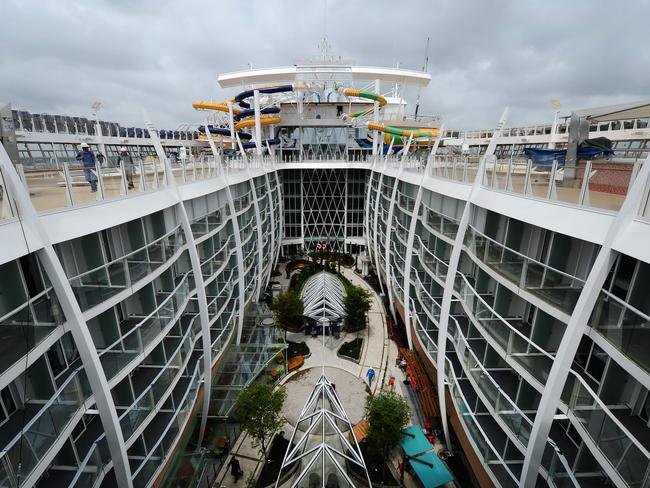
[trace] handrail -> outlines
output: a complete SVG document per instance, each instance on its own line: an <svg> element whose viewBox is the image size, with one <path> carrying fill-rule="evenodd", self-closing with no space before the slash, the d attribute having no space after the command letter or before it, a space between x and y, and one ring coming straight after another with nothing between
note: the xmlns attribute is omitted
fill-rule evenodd
<svg viewBox="0 0 650 488"><path fill-rule="evenodd" d="M104 433L94 441L92 447L88 451L86 455L79 465L78 464L77 470L73 478L67 486L70 488L75 487L80 477L84 474L84 470L87 465L95 452L96 449L99 449L99 443L105 438L105 433ZM112 460L107 461L112 463ZM97 451L99 454L99 450Z"/></svg>
<svg viewBox="0 0 650 488"><path fill-rule="evenodd" d="M127 337L138 330L139 330L143 323L144 323L158 313L161 308L168 302L176 297L176 291L185 285L186 281L192 273L191 269L185 273L175 288L169 292L169 294L156 308L140 321L130 330L124 335L119 338L113 343L99 351L98 349L98 354L100 357L105 353L110 351L114 346L123 341ZM193 293L188 290L187 296L185 301L189 300L189 296Z"/></svg>
<svg viewBox="0 0 650 488"><path fill-rule="evenodd" d="M556 269L551 266L526 255L509 247L486 235L479 231L473 226L470 223L469 226L471 228L473 233L477 234L483 238L508 251L521 257L525 260L539 265L547 269L571 279L579 282L584 285L585 281L582 279L560 270ZM478 257L473 251L472 250L472 254L474 254ZM465 247L469 249L469 245Z"/></svg>
<svg viewBox="0 0 650 488"><path fill-rule="evenodd" d="M78 275L73 276L68 278L69 281L75 280L92 273L96 272L113 264L119 263L133 255L141 252L146 250L150 247L175 233L180 229L181 225L179 224L166 234L138 249L130 252L120 257L99 266L90 270L88 270ZM187 245L184 242L180 247Z"/></svg>
<svg viewBox="0 0 650 488"><path fill-rule="evenodd" d="M646 458L650 461L650 453L629 431L611 411L582 377L579 373L572 369L569 369L569 373L577 378L581 385L598 405L625 435L630 439ZM570 410L574 410L569 405L569 403L566 403Z"/></svg>
<svg viewBox="0 0 650 488"><path fill-rule="evenodd" d="M82 365L74 370L59 388L54 393L48 401L39 409L37 414L29 420L15 436L5 445L3 450L0 454L0 457L4 456L9 450L12 447L20 440L23 435L30 430L30 428L40 420L41 415L49 409L74 379L78 379L81 383L82 379L77 375L81 372L86 373ZM92 393L88 397L83 399L82 404L83 404L93 397Z"/></svg>
<svg viewBox="0 0 650 488"><path fill-rule="evenodd" d="M535 349L543 355L554 361L553 356L523 334L511 326L507 320L506 320L491 307L470 284L465 276L461 273L457 271L457 275L461 277L465 284L471 291L476 298L499 320L512 331L522 338ZM602 401L588 385L582 377L572 369L569 369L569 372L577 377L582 385L586 388L587 392L592 396L599 406L626 436L630 438L635 445L640 448L643 454L650 459L650 453L644 448L639 443L636 439L625 427L611 412L609 408ZM460 292L461 302L465 306L465 301ZM474 314L466 314L471 318ZM430 296L425 290L423 291ZM430 299L435 302L433 298Z"/></svg>
<svg viewBox="0 0 650 488"><path fill-rule="evenodd" d="M213 253L210 257L208 257L201 261L201 266L202 266L208 263L224 250L224 249L230 242L233 237L231 233L228 237L217 251Z"/></svg>
<svg viewBox="0 0 650 488"><path fill-rule="evenodd" d="M448 263L447 263L437 256L424 245L419 235L414 236L417 238L422 249L426 251L429 254L437 261L441 264L448 268Z"/></svg>
<svg viewBox="0 0 650 488"><path fill-rule="evenodd" d="M476 356L462 332L455 317L450 315L450 319L454 321L459 335L465 344L465 346L470 352L480 370L485 373L502 396L503 398L507 399L516 412L520 414L523 419L529 423L532 429L532 423L528 417L499 386L489 373L483 366ZM458 391L465 404L469 405L458 382L453 365L448 357L445 357L445 361L449 364L449 369L457 386ZM547 442L554 450L559 457L562 453L555 443L549 438ZM482 434L486 443L488 443L495 453L494 448L488 440L484 431L480 427L477 422L475 422ZM429 334L427 330L421 327L421 331L434 345L435 343ZM572 474L569 474L574 486L580 487ZM507 468L505 461L500 457L503 465ZM462 368L464 361L458 360ZM422 325L418 317L416 317L418 322ZM494 406L495 412L498 416L498 412ZM470 412L472 417L474 416L473 412ZM567 466L563 467L568 471ZM433 320L434 324L437 321ZM467 376L469 380L470 375ZM507 470L512 474L509 469ZM518 482L518 479L514 481Z"/></svg>
<svg viewBox="0 0 650 488"><path fill-rule="evenodd" d="M140 472L164 439L172 424L177 420L178 416L186 401L192 388L194 382L197 381L198 371L200 365L200 361L197 361L192 376L192 380L189 382L188 387L182 399L179 403L179 408L174 413L175 415L170 420L163 432L160 435L158 441L154 444L140 464L140 466L132 474L132 479L134 479Z"/></svg>
<svg viewBox="0 0 650 488"><path fill-rule="evenodd" d="M626 309L631 311L646 321L650 321L650 316L646 314L630 304L608 291L603 288L601 292L606 295L608 299L611 299L616 302L622 307Z"/></svg>
<svg viewBox="0 0 650 488"><path fill-rule="evenodd" d="M28 298L28 300L24 302L20 305L8 312L4 315L0 317L0 323L8 319L23 309L28 307L36 300L41 298L47 294L50 293L57 297L52 286L50 286L36 295ZM39 325L37 324L31 324L34 325Z"/></svg>
<svg viewBox="0 0 650 488"><path fill-rule="evenodd" d="M182 337L177 347L174 351L169 360L163 365L159 366L161 368L159 372L149 383L149 385L118 418L120 421L128 415L136 406L151 390L152 385L165 373L171 369L171 365L176 359L186 344L188 338L190 338L190 343L195 344L200 335L199 333L192 339L189 337L194 334L192 325L198 316L196 313L192 318L185 333ZM168 395L164 395L157 402L155 406L157 406L168 398ZM182 373L184 366L178 369ZM186 359L192 357L189 353ZM200 356L197 361L197 364L200 360Z"/></svg>

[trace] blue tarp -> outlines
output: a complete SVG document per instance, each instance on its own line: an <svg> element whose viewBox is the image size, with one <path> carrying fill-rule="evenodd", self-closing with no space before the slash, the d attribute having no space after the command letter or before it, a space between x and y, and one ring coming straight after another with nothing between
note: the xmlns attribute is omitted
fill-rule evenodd
<svg viewBox="0 0 650 488"><path fill-rule="evenodd" d="M412 425L402 431L403 433L400 444L407 458L409 463L425 487L432 488L444 485L454 479L447 467L439 458L433 450L433 447L424 434L419 426Z"/></svg>
<svg viewBox="0 0 650 488"><path fill-rule="evenodd" d="M557 161L558 166L563 166L566 161L566 150L546 149L526 148L524 150L526 155L535 165L550 166L552 165L553 161ZM606 157L614 153L612 150L607 148L586 146L587 147L579 147L577 151L577 160L591 160L596 158L601 155Z"/></svg>

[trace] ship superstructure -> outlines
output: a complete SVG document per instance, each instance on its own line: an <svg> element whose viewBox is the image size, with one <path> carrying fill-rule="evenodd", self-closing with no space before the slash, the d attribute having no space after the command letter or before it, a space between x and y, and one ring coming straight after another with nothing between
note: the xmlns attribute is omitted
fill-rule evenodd
<svg viewBox="0 0 650 488"><path fill-rule="evenodd" d="M150 486L160 482L195 426L201 434L207 418L224 402L215 372L230 346L245 359L247 343L264 350L246 324L266 292L277 257L322 246L365 256L379 279L390 312L402 327L434 384L445 437L467 460L480 486L650 486L650 364L648 356L650 228L649 102L572 113L543 127L509 128L506 111L490 130L462 131L446 127L440 117L415 117L403 97L407 87L426 86L430 77L423 72L325 63L230 73L218 77L224 100L195 102L205 122L182 130L159 130L147 119L141 129L69 117L38 115L3 108L1 163L0 317L4 348L0 370L0 477L3 486ZM75 154L83 141L105 158L96 170L99 190L92 194ZM580 144L604 137L612 143L589 159L580 158ZM132 157L132 167L116 163L122 148Z"/></svg>

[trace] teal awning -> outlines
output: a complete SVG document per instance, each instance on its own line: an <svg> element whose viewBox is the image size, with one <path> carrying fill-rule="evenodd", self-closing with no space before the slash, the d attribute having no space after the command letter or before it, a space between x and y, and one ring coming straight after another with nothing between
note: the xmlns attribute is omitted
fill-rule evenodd
<svg viewBox="0 0 650 488"><path fill-rule="evenodd" d="M434 488L445 484L455 479L446 466L433 450L433 447L424 434L419 426L414 425L404 429L400 444L405 453L410 464L424 486Z"/></svg>
<svg viewBox="0 0 650 488"><path fill-rule="evenodd" d="M400 444L406 455L413 456L429 451L433 448L431 444L428 440L419 426L415 425L412 425L402 430L402 437L400 441Z"/></svg>

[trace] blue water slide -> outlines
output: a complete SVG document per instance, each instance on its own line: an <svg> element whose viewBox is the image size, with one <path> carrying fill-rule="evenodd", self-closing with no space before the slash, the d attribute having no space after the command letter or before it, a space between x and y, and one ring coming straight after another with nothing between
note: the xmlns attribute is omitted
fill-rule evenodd
<svg viewBox="0 0 650 488"><path fill-rule="evenodd" d="M233 118L235 122L247 117L254 116L255 112L253 108L243 110L236 114ZM276 106L271 106L260 109L260 113L263 115L276 114L280 112L280 108Z"/></svg>
<svg viewBox="0 0 650 488"><path fill-rule="evenodd" d="M266 94L288 92L293 91L293 85L281 85L277 86L256 89L261 93ZM241 107L246 109L250 108L250 104L244 101L244 100L253 96L254 94L254 90L247 90L240 93L234 97L235 102L237 102Z"/></svg>
<svg viewBox="0 0 650 488"><path fill-rule="evenodd" d="M281 140L278 138L273 138L271 139L267 139L262 141L262 147L265 148L267 144L270 145L276 145L280 144ZM242 143L242 147L245 149L250 149L255 148L255 143L253 142L245 142L247 143Z"/></svg>
<svg viewBox="0 0 650 488"><path fill-rule="evenodd" d="M231 134L230 130L226 128L216 127L209 125L208 128L211 134L226 136L230 136ZM251 134L244 132L240 131L237 133L242 140L248 140L252 138ZM198 131L205 134L205 126L202 125L198 127Z"/></svg>

